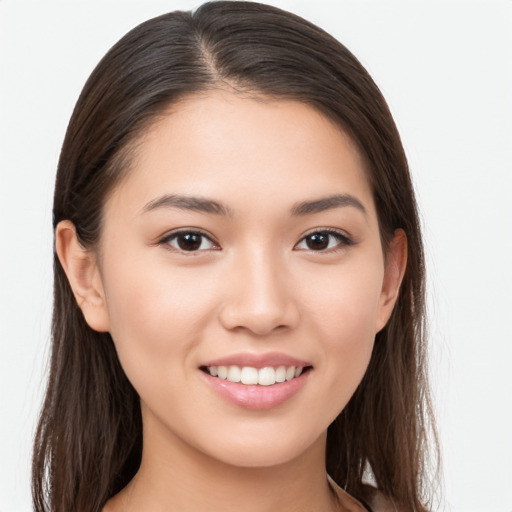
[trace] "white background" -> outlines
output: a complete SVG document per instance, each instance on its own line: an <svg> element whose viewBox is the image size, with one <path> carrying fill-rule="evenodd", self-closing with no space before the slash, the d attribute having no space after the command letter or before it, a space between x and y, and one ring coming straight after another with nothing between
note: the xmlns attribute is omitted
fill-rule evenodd
<svg viewBox="0 0 512 512"><path fill-rule="evenodd" d="M444 510L458 512L512 512L512 296L512 2L508 0L454 1L333 1L274 1L269 3L291 10L320 25L349 47L370 71L387 98L402 135L417 190L427 247L434 388L444 455ZM51 198L56 165L67 122L82 85L100 58L125 32L143 20L177 8L191 9L200 1L54 1L0 0L0 475L0 512L30 511L29 464L33 432L44 385L44 370L48 350L51 301Z"/></svg>

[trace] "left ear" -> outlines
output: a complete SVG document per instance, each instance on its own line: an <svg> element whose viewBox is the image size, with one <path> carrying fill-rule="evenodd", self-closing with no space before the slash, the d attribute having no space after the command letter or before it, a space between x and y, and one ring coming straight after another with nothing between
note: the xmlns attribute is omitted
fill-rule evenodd
<svg viewBox="0 0 512 512"><path fill-rule="evenodd" d="M389 245L385 258L385 267L383 283L379 303L379 308L376 325L376 333L384 328L390 317L398 297L401 283L406 269L407 261L407 238L405 232L401 229L397 229Z"/></svg>

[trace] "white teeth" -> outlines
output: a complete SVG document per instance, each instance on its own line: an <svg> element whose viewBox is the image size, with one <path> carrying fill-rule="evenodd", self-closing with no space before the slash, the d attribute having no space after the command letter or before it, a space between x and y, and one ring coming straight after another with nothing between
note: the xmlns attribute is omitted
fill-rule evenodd
<svg viewBox="0 0 512 512"><path fill-rule="evenodd" d="M258 373L259 373L258 378L258 384L265 386L271 385L275 384L276 381L275 376L275 372L274 368L270 367L265 367L261 369L260 369Z"/></svg>
<svg viewBox="0 0 512 512"><path fill-rule="evenodd" d="M292 379L300 376L304 367L284 366L280 366L276 368L272 367L266 367L259 369L252 367L241 367L234 365L230 366L209 366L207 369L211 376L215 377L235 383L241 382L246 385L254 385L258 384L264 386L269 386L274 384L292 380Z"/></svg>
<svg viewBox="0 0 512 512"><path fill-rule="evenodd" d="M227 379L228 381L233 382L240 382L241 378L241 371L239 367L237 366L231 366L228 368Z"/></svg>
<svg viewBox="0 0 512 512"><path fill-rule="evenodd" d="M258 384L258 371L256 368L250 367L243 367L241 373L241 381L243 384L252 385Z"/></svg>
<svg viewBox="0 0 512 512"><path fill-rule="evenodd" d="M286 379L286 368L283 366L281 366L277 368L275 372L275 378L276 382L280 383L285 381Z"/></svg>

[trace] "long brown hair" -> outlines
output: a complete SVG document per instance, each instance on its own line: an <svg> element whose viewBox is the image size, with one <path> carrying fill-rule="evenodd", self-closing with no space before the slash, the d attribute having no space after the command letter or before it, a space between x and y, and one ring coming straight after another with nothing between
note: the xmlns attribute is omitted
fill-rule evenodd
<svg viewBox="0 0 512 512"><path fill-rule="evenodd" d="M408 264L398 300L388 325L378 333L368 371L348 405L328 429L326 462L329 475L350 493L364 500L368 495L363 480L370 470L377 487L398 506L412 512L423 510L430 498L427 476L429 433L435 433L429 395L424 328L424 258L416 205L404 151L386 102L366 70L344 46L313 24L279 9L254 2L208 2L192 13L177 11L149 20L129 32L103 58L86 83L71 118L60 157L55 188L53 216L54 228L62 219L72 220L83 247L97 249L105 199L126 172L137 140L149 124L183 96L220 87L255 95L291 99L310 105L335 121L354 138L365 158L377 210L384 248L398 227L406 232L408 243ZM96 512L134 477L141 459L142 425L138 395L122 371L110 334L94 332L85 322L56 254L54 258L54 285L53 340L48 387L37 430L33 460L33 498L36 511Z"/></svg>

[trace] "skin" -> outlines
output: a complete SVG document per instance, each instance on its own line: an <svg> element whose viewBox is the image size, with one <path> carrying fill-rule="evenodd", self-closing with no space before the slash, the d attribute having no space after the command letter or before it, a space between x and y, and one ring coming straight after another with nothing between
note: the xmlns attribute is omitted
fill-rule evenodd
<svg viewBox="0 0 512 512"><path fill-rule="evenodd" d="M66 220L57 226L57 251L86 320L93 329L111 332L123 369L140 395L144 429L143 459L140 470L129 486L107 504L105 511L191 511L289 511L338 510L326 481L324 457L327 427L346 405L366 371L376 335L391 315L406 264L406 243L404 233L397 231L387 254L383 254L376 212L363 161L353 141L335 125L312 108L298 102L245 98L226 91L213 91L175 104L143 137L131 170L107 200L99 254L80 248L72 224ZM258 354L276 351L306 361L312 366L304 386L293 397L277 407L261 411L248 410L225 400L207 385L199 366L217 358L240 353ZM167 194L213 199L229 211L227 215L153 204ZM334 194L351 195L363 208L349 204L301 215L291 214L298 203L327 198ZM184 251L168 235L177 229L205 232L199 250ZM327 235L328 249L310 249L307 236L330 228L343 236Z"/></svg>

